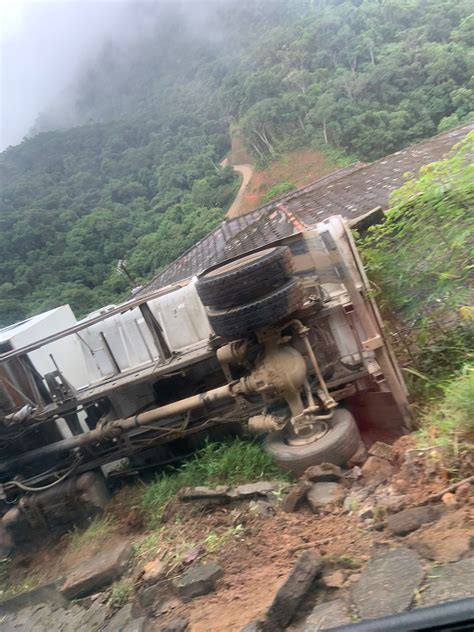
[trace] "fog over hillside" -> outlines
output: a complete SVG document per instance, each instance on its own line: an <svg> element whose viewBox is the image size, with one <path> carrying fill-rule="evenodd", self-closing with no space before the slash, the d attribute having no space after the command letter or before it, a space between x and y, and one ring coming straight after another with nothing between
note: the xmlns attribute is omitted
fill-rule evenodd
<svg viewBox="0 0 474 632"><path fill-rule="evenodd" d="M474 115L474 18L471 0L255 0L54 1L0 0L2 31L2 144L9 147L0 153L0 325L68 302L79 315L128 296L130 282L116 271L117 260L126 258L130 273L139 284L172 261L224 218L240 181L231 168L218 167L236 136L257 166L266 166L297 148L307 148L327 158L332 168L356 160L370 161L471 119Z"/></svg>
<svg viewBox="0 0 474 632"><path fill-rule="evenodd" d="M51 0L47 1L23 0L3 0L0 4L1 94L0 149L19 143L23 137L46 127L69 127L83 122L76 110L77 90L88 68L95 66L102 52L110 48L115 56L120 52L124 59L139 45L154 35L163 17L173 15L173 29L192 31L202 39L222 40L224 30L216 23L217 8L215 0L167 0L163 1L117 0Z"/></svg>

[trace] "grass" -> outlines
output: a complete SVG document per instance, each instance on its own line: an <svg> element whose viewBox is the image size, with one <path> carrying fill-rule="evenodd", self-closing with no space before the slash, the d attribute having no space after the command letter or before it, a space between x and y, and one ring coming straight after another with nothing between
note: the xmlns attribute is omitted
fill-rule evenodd
<svg viewBox="0 0 474 632"><path fill-rule="evenodd" d="M11 572L12 558L6 558L1 560L0 561L0 599L4 600L15 595L31 590L40 584L42 579L40 575L29 575L17 580L12 580Z"/></svg>
<svg viewBox="0 0 474 632"><path fill-rule="evenodd" d="M145 560L149 559L152 554L155 554L159 546L163 539L163 534L161 529L157 529L143 537L133 543L133 549L135 557Z"/></svg>
<svg viewBox="0 0 474 632"><path fill-rule="evenodd" d="M114 521L108 516L99 516L94 518L88 527L84 530L76 529L68 535L69 541L69 548L74 549L80 549L86 547L95 546L109 537L115 526Z"/></svg>
<svg viewBox="0 0 474 632"><path fill-rule="evenodd" d="M119 608L129 601L133 591L130 581L124 580L115 583L112 587L110 598L110 604L115 608Z"/></svg>
<svg viewBox="0 0 474 632"><path fill-rule="evenodd" d="M224 546L227 541L231 538L241 536L244 530L243 526L241 524L235 525L237 526L230 527L220 534L214 531L212 531L208 534L204 540L203 545L207 553L214 553Z"/></svg>
<svg viewBox="0 0 474 632"><path fill-rule="evenodd" d="M224 484L233 485L251 482L261 479L278 479L287 480L286 474L274 465L270 456L256 443L236 438L232 442L222 443L207 443L192 459L188 461L179 469L170 471L158 477L155 481L148 485L143 497L142 505L149 526L153 527L157 524L167 502L177 494L181 488L191 486Z"/></svg>
<svg viewBox="0 0 474 632"><path fill-rule="evenodd" d="M456 448L469 434L474 432L474 365L466 365L458 376L444 384L442 388L443 396L428 409L423 415L420 429L417 435L419 445L423 447L430 446L444 446Z"/></svg>
<svg viewBox="0 0 474 632"><path fill-rule="evenodd" d="M294 184L290 182L281 182L272 186L271 188L262 199L262 203L266 203L270 201L275 198L290 192L296 188Z"/></svg>

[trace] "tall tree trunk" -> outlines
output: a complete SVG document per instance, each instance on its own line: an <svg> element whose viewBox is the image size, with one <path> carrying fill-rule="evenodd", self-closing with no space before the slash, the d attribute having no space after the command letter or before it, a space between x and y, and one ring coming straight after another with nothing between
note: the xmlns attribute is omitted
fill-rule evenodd
<svg viewBox="0 0 474 632"><path fill-rule="evenodd" d="M375 62L373 48L372 46L369 46L369 52L371 60L372 65L375 65Z"/></svg>
<svg viewBox="0 0 474 632"><path fill-rule="evenodd" d="M259 156L262 161L264 160L264 155L261 151L257 144L253 143L252 142L252 146L256 152Z"/></svg>

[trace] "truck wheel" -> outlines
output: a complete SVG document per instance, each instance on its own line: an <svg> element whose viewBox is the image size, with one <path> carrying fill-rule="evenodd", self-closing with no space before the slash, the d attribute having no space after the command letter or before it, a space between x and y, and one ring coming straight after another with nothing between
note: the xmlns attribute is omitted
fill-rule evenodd
<svg viewBox="0 0 474 632"><path fill-rule="evenodd" d="M344 465L357 451L361 444L361 438L353 416L349 411L343 408L338 408L334 411L332 426L324 436L309 444L293 446L286 443L284 431L270 433L264 440L265 449L272 455L277 465L298 475L302 475L308 467L325 462L332 463L336 465Z"/></svg>
<svg viewBox="0 0 474 632"><path fill-rule="evenodd" d="M296 311L302 304L304 300L303 288L301 282L296 279L291 279L278 289L271 292L253 301L229 309L219 310L212 308L208 308L208 318L216 334L223 337L233 339L240 338L260 328L274 324Z"/></svg>
<svg viewBox="0 0 474 632"><path fill-rule="evenodd" d="M218 267L203 274L198 280L196 287L203 304L218 309L224 309L241 305L261 296L283 285L285 281L291 278L293 271L293 262L290 249L285 246L281 246L254 253Z"/></svg>

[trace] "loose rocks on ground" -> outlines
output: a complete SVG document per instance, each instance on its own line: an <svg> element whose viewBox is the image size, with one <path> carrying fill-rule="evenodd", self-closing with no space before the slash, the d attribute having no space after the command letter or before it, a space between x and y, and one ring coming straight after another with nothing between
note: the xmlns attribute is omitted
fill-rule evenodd
<svg viewBox="0 0 474 632"><path fill-rule="evenodd" d="M322 560L320 556L311 551L305 551L293 568L282 586L281 586L266 613L263 629L274 632L284 629L290 622L305 596L313 581L320 574L322 567Z"/></svg>
<svg viewBox="0 0 474 632"><path fill-rule="evenodd" d="M386 525L389 530L396 535L404 536L416 530L423 525L435 521L441 516L442 512L441 507L429 506L421 506L407 509L391 515L387 518Z"/></svg>
<svg viewBox="0 0 474 632"><path fill-rule="evenodd" d="M342 600L338 599L333 601L327 602L316 606L306 620L305 624L301 632L318 632L327 629L345 625L351 623L350 615L346 604Z"/></svg>
<svg viewBox="0 0 474 632"><path fill-rule="evenodd" d="M197 564L187 571L173 582L174 585L181 597L188 599L203 595L215 590L216 582L223 574L222 569L214 562L206 562L208 563Z"/></svg>
<svg viewBox="0 0 474 632"><path fill-rule="evenodd" d="M388 460L388 461L392 461L393 457L393 447L383 442L378 441L373 444L368 451L368 455L372 456Z"/></svg>
<svg viewBox="0 0 474 632"><path fill-rule="evenodd" d="M343 476L342 470L340 467L331 463L322 463L322 464L309 467L304 471L303 478L312 482L339 482Z"/></svg>
<svg viewBox="0 0 474 632"><path fill-rule="evenodd" d="M422 563L415 553L404 547L401 547L384 552L370 560L362 571L360 579L352 591L354 602L363 620L401 612L409 608L415 591L420 586L425 573Z"/></svg>
<svg viewBox="0 0 474 632"><path fill-rule="evenodd" d="M467 558L451 564L447 564L434 570L427 589L422 593L421 606L425 606L436 605L440 603L470 597L474 597L474 558Z"/></svg>
<svg viewBox="0 0 474 632"><path fill-rule="evenodd" d="M132 554L132 547L127 541L108 549L97 555L85 561L72 571L59 590L69 599L85 596L97 591L107 585L118 579L125 571Z"/></svg>
<svg viewBox="0 0 474 632"><path fill-rule="evenodd" d="M385 459L370 455L362 467L361 471L364 482L369 485L377 485L385 482L390 479L393 473L393 468L389 461Z"/></svg>
<svg viewBox="0 0 474 632"><path fill-rule="evenodd" d="M304 500L306 497L308 492L313 486L311 482L304 480L302 480L292 487L291 487L289 491L284 498L281 506L282 510L288 513L295 512Z"/></svg>
<svg viewBox="0 0 474 632"><path fill-rule="evenodd" d="M160 632L184 632L189 629L189 624L187 620L183 618L175 619L160 629Z"/></svg>
<svg viewBox="0 0 474 632"><path fill-rule="evenodd" d="M312 486L307 495L307 499L312 509L316 512L328 505L342 503L345 494L345 490L343 486L337 483L328 482L326 483L317 483Z"/></svg>

